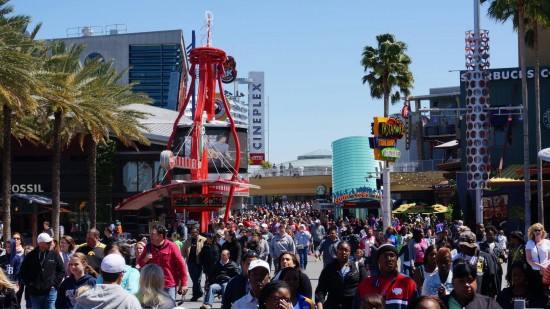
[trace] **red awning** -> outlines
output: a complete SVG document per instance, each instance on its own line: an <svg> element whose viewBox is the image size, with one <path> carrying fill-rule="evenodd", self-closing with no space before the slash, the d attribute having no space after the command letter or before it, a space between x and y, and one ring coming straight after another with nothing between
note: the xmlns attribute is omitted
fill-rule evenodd
<svg viewBox="0 0 550 309"><path fill-rule="evenodd" d="M118 210L138 210L159 200L170 197L173 194L184 194L184 188L208 186L209 193L214 193L222 195L228 195L231 187L235 186L234 195L247 195L249 188L259 189L259 186L249 184L247 181L242 181L244 182L227 180L221 179L192 180L186 181L176 180L170 184L154 188L135 195L121 202L115 209Z"/></svg>

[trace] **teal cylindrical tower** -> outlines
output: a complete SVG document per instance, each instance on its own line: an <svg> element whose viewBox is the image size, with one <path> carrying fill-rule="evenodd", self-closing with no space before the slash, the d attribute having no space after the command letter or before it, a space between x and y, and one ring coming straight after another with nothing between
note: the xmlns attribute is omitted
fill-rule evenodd
<svg viewBox="0 0 550 309"><path fill-rule="evenodd" d="M351 198L356 198L373 197L377 194L375 178L369 179L365 179L374 172L378 164L374 157L373 149L369 148L369 141L367 136L353 136L336 140L332 143L333 157L333 174L332 178L333 192L333 202L338 203Z"/></svg>

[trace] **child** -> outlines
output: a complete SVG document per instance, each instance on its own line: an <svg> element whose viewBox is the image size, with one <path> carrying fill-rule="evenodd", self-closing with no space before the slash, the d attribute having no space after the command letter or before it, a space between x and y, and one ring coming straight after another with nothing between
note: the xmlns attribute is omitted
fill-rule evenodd
<svg viewBox="0 0 550 309"><path fill-rule="evenodd" d="M355 261L361 263L365 264L364 251L361 249L357 249L355 253Z"/></svg>

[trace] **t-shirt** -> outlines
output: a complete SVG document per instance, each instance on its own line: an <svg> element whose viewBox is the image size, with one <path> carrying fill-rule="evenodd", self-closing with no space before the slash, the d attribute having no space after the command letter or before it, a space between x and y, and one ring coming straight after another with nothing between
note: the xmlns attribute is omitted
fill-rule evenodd
<svg viewBox="0 0 550 309"><path fill-rule="evenodd" d="M533 240L529 240L526 245L526 252L527 250L531 251L531 257L533 261L538 263L541 264L545 264L549 262L548 258L548 254L550 251L550 240L546 239L543 239L541 245L536 245L534 241ZM537 266L532 265L533 270L539 270L541 269Z"/></svg>
<svg viewBox="0 0 550 309"><path fill-rule="evenodd" d="M105 244L101 243L99 243L99 245L94 248L90 247L89 245L85 243L77 248L76 252L80 252L86 255L88 265L90 265L98 274L100 271L101 263L104 257L104 252Z"/></svg>
<svg viewBox="0 0 550 309"><path fill-rule="evenodd" d="M386 309L405 309L411 301L418 297L417 287L415 281L399 272L395 277L385 278L374 276L369 277L360 282L359 286L357 287L356 296L354 300L354 309L360 309L361 301L367 294L380 294L386 301Z"/></svg>
<svg viewBox="0 0 550 309"><path fill-rule="evenodd" d="M437 290L442 283L439 274L438 270L425 277L425 279L423 283L421 295L427 295L438 296ZM454 287L452 283L452 270L450 270L447 279L445 283L444 281L444 286L446 290L446 294L450 294Z"/></svg>

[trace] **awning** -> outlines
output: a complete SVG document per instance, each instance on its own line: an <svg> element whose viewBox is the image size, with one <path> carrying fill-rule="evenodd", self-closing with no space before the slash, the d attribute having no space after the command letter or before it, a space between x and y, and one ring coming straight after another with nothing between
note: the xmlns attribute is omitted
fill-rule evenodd
<svg viewBox="0 0 550 309"><path fill-rule="evenodd" d="M451 141L443 143L434 147L435 148L458 148L459 146L459 141L455 139Z"/></svg>
<svg viewBox="0 0 550 309"><path fill-rule="evenodd" d="M168 198L173 194L184 194L183 189L186 187L200 187L206 184L209 188L209 193L213 194L228 195L229 190L232 186L235 187L234 196L243 195L238 193L247 192L250 188L259 189L260 187L247 182L233 181L221 179L208 179L206 180L195 180L185 181L177 180L170 184L154 188L135 195L125 200L115 207L116 210L138 210L164 198Z"/></svg>
<svg viewBox="0 0 550 309"><path fill-rule="evenodd" d="M376 209L380 208L380 200L376 198L352 198L344 201L340 204L340 207L347 208L359 208Z"/></svg>
<svg viewBox="0 0 550 309"><path fill-rule="evenodd" d="M11 200L15 202L11 205L14 209L12 214L30 214L34 212L33 208L29 206L35 204L41 207L42 210L36 209L39 213L43 213L52 210L52 205L53 203L51 198L46 196L33 194L27 194L15 193L11 195ZM70 213L72 212L68 209L60 207L60 213ZM68 206L69 204L60 200L60 206ZM4 198L0 197L0 202L2 202ZM0 212L4 211L0 207Z"/></svg>
<svg viewBox="0 0 550 309"><path fill-rule="evenodd" d="M48 197L40 195L30 194L26 194L14 193L16 194L12 194L12 198L14 197L26 200L30 203L38 203L36 204L51 206L53 203L52 199ZM60 205L63 206L68 206L68 203L60 201Z"/></svg>

